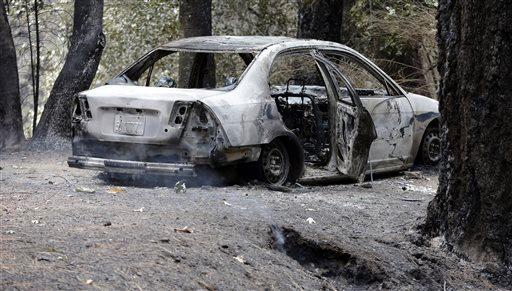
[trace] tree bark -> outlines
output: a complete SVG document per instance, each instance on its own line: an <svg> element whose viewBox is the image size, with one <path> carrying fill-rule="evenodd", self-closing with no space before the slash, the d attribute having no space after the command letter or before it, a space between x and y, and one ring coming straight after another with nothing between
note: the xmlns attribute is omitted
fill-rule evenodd
<svg viewBox="0 0 512 291"><path fill-rule="evenodd" d="M212 0L180 0L179 5L179 19L181 35L184 38L200 36L212 36ZM213 57L210 53L204 61L205 65L201 69L201 77L199 87L215 87L215 66ZM180 73L178 82L180 87L187 87L192 69L192 64L194 63L193 54L181 54L179 61L179 69Z"/></svg>
<svg viewBox="0 0 512 291"><path fill-rule="evenodd" d="M102 31L103 17L103 0L76 0L74 6L74 22L70 48L63 67L53 87L32 141L32 145L48 147L58 147L67 145L70 142L71 132L72 102L75 94L89 88L92 82L98 67L102 52L105 46L105 37Z"/></svg>
<svg viewBox="0 0 512 291"><path fill-rule="evenodd" d="M337 42L341 42L344 8L343 10L344 0L301 0L299 3L297 37L307 39L317 39Z"/></svg>
<svg viewBox="0 0 512 291"><path fill-rule="evenodd" d="M24 139L21 110L21 106L19 88L19 81L16 54L11 31L5 8L4 1L0 1L0 77L0 149L12 147L17 145Z"/></svg>
<svg viewBox="0 0 512 291"><path fill-rule="evenodd" d="M33 134L36 128L38 115L39 100L40 84L40 62L41 58L40 53L41 42L40 39L39 16L39 0L34 0L34 8L35 24L36 46L36 57L35 76L35 80L34 85L35 83L34 98L34 109L33 130Z"/></svg>
<svg viewBox="0 0 512 291"><path fill-rule="evenodd" d="M438 193L429 206L427 220L423 230L429 235L444 235L448 243L466 256L480 262L499 262L506 266L512 267L512 180L510 176L512 170L512 6L508 0L485 1L471 0L440 0L439 4L438 41L440 57L438 68L441 75L440 94L440 108L442 117L443 147L443 156ZM512 277L504 275L501 279L506 284L512 284Z"/></svg>

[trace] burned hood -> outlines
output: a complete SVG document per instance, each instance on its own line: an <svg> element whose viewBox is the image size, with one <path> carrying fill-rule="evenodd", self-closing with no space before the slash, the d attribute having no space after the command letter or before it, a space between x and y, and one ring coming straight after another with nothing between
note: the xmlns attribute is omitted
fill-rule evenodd
<svg viewBox="0 0 512 291"><path fill-rule="evenodd" d="M408 93L407 96L416 115L421 114L427 113L431 113L434 116L439 116L439 102L433 99L420 95L412 93Z"/></svg>

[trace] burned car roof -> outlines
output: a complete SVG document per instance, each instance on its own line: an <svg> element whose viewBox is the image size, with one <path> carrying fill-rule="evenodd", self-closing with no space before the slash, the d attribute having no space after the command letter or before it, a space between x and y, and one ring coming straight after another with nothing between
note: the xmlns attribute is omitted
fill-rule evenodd
<svg viewBox="0 0 512 291"><path fill-rule="evenodd" d="M247 53L258 52L270 46L283 43L293 43L299 45L305 45L309 43L314 44L331 45L335 43L313 40L302 40L288 37L276 36L205 36L201 37L195 37L182 39L170 42L162 46L161 48L177 50L177 51L184 50L207 52L228 52ZM341 46L338 43L337 46Z"/></svg>

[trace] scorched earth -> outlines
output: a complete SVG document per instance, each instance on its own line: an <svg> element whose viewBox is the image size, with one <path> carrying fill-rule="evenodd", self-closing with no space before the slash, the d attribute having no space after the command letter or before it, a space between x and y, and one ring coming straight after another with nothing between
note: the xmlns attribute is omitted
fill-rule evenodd
<svg viewBox="0 0 512 291"><path fill-rule="evenodd" d="M385 288L410 290L437 289L493 288L478 267L447 252L442 237L427 241L422 240L417 229L424 219L428 203L434 196L437 185L437 169L429 168L414 169L418 172L379 177L367 188L369 184L298 185L292 188L272 189L256 183L218 187L185 182L186 189L174 187L174 182L120 183L107 179L102 173L68 168L65 162L69 152L1 152L0 157L0 289L204 289L208 290L253 289L261 290L314 289L344 290Z"/></svg>

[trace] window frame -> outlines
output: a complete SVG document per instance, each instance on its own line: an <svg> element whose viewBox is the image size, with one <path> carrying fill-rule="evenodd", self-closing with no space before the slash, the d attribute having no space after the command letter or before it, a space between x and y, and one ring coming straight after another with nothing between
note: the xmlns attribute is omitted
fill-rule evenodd
<svg viewBox="0 0 512 291"><path fill-rule="evenodd" d="M386 97L391 98L396 98L405 96L405 94L401 88L388 76L381 71L377 66L365 59L360 56L349 51L330 49L319 49L319 52L331 63L344 75L345 74L341 70L334 62L330 61L327 55L330 54L339 55L347 58L363 68L378 81L382 83L386 90L388 94ZM370 98L378 98L373 96L364 96ZM390 94L391 90L395 92L395 94Z"/></svg>

